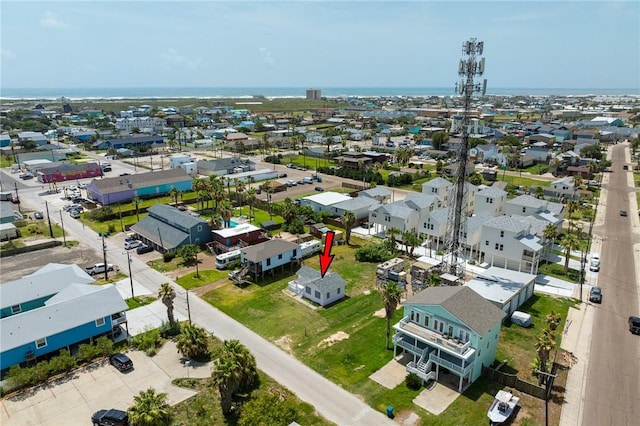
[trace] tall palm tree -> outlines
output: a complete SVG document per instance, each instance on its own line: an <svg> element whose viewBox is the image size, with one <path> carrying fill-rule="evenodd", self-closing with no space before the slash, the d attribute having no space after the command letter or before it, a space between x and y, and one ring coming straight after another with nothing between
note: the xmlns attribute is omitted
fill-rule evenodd
<svg viewBox="0 0 640 426"><path fill-rule="evenodd" d="M342 216L341 219L343 224L345 228L345 239L348 246L349 244L351 233L351 231L356 219L354 214L353 211L345 211Z"/></svg>
<svg viewBox="0 0 640 426"><path fill-rule="evenodd" d="M386 233L388 236L392 244L393 250L394 252L396 249L396 240L395 236L401 234L401 232L398 228L392 227L390 227L386 229Z"/></svg>
<svg viewBox="0 0 640 426"><path fill-rule="evenodd" d="M396 309L401 300L402 292L398 284L392 281L389 281L383 285L381 292L381 297L383 305L384 305L386 321L386 348L389 349L391 326L391 320L392 320Z"/></svg>
<svg viewBox="0 0 640 426"><path fill-rule="evenodd" d="M132 202L134 203L136 216L137 217L137 221L140 221L139 216L139 205L140 201L139 197L135 196L137 197L133 197Z"/></svg>
<svg viewBox="0 0 640 426"><path fill-rule="evenodd" d="M297 206L293 203L291 199L287 198L284 203L281 214L287 226L291 225L291 224L298 214L298 210Z"/></svg>
<svg viewBox="0 0 640 426"><path fill-rule="evenodd" d="M177 205L180 192L180 190L174 187L175 188L171 188L171 189L169 192L170 197L173 199L174 203L174 205Z"/></svg>
<svg viewBox="0 0 640 426"><path fill-rule="evenodd" d="M209 188L212 194L212 198L215 202L215 208L218 209L219 202L227 198L224 191L224 183L221 178L215 175L211 175L209 178Z"/></svg>
<svg viewBox="0 0 640 426"><path fill-rule="evenodd" d="M215 364L215 368L212 374L213 383L217 386L220 394L220 402L223 414L227 415L232 411L232 402L233 394L237 386L238 380L238 367L232 359L220 357Z"/></svg>
<svg viewBox="0 0 640 426"><path fill-rule="evenodd" d="M232 340L224 341L223 353L220 357L232 360L236 364L238 371L238 389L248 389L258 382L257 366L255 358L247 348L239 340Z"/></svg>
<svg viewBox="0 0 640 426"><path fill-rule="evenodd" d="M171 424L173 417L171 408L167 402L167 393L157 393L152 387L142 391L136 396L134 396L134 405L128 408L129 425L134 426L158 426Z"/></svg>
<svg viewBox="0 0 640 426"><path fill-rule="evenodd" d="M410 231L405 231L402 235L402 239L405 246L405 249L409 255L413 255L414 250L415 248L419 243L418 236L414 233Z"/></svg>
<svg viewBox="0 0 640 426"><path fill-rule="evenodd" d="M549 358L551 350L555 347L555 341L553 335L551 331L544 329L542 334L538 336L535 346L535 348L538 354L538 358L540 359L540 369L542 372L546 372L546 364ZM539 383L542 384L547 376L540 374L539 377Z"/></svg>
<svg viewBox="0 0 640 426"><path fill-rule="evenodd" d="M196 191L201 206L200 209L204 211L204 199L203 195L205 191L207 191L208 187L207 183L204 179L198 178L194 178L193 181L192 187L194 191Z"/></svg>
<svg viewBox="0 0 640 426"><path fill-rule="evenodd" d="M167 314L168 320L171 325L175 322L173 310L174 310L173 302L176 297L176 293L172 286L168 283L163 283L160 287L158 292L158 296L167 309Z"/></svg>
<svg viewBox="0 0 640 426"><path fill-rule="evenodd" d="M432 287L436 287L440 285L442 280L441 276L438 274L430 271L427 281L428 286Z"/></svg>
<svg viewBox="0 0 640 426"><path fill-rule="evenodd" d="M571 200L567 202L566 207L567 214L569 219L571 219L571 217L579 208L579 203L575 200Z"/></svg>
<svg viewBox="0 0 640 426"><path fill-rule="evenodd" d="M246 188L246 185L244 181L240 180L236 180L235 182L236 196L237 202L240 208L240 215L242 215L243 196L242 195Z"/></svg>
<svg viewBox="0 0 640 426"><path fill-rule="evenodd" d="M568 271L568 267L570 256L570 252L576 250L580 248L580 243L578 239L575 234L566 233L562 237L559 243L564 249L565 253L564 252L565 257L564 272L566 275Z"/></svg>
<svg viewBox="0 0 640 426"><path fill-rule="evenodd" d="M251 222L253 213L253 207L256 200L257 199L256 194L256 189L254 188L249 188L246 192L246 201L249 206L249 222Z"/></svg>
<svg viewBox="0 0 640 426"><path fill-rule="evenodd" d="M539 199L542 199L544 195L544 190L542 186L536 186L535 191L535 197Z"/></svg>
<svg viewBox="0 0 640 426"><path fill-rule="evenodd" d="M207 339L207 335L205 330L197 326L190 323L186 323L182 325L180 336L177 337L176 346L179 351L186 357L191 358L205 354L208 350Z"/></svg>
<svg viewBox="0 0 640 426"><path fill-rule="evenodd" d="M225 200L226 201L221 202L219 206L220 213L223 219L224 225L226 227L230 227L230 222L231 218L233 215L233 209L231 204L229 201Z"/></svg>
<svg viewBox="0 0 640 426"><path fill-rule="evenodd" d="M546 243L547 251L548 252L547 256L550 254L553 248L553 244L556 237L557 237L558 231L556 226L552 224L547 224L543 230L543 237Z"/></svg>

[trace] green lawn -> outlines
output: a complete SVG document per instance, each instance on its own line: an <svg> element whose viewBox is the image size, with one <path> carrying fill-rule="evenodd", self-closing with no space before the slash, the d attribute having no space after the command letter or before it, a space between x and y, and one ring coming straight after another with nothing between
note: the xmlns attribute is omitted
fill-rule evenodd
<svg viewBox="0 0 640 426"><path fill-rule="evenodd" d="M22 237L29 237L33 236L50 237L50 230L48 222L46 220L39 220L31 222L26 225L19 228ZM52 223L51 228L53 231L53 238L62 238L62 229L59 225Z"/></svg>
<svg viewBox="0 0 640 426"><path fill-rule="evenodd" d="M176 281L179 285L188 290L191 289L196 288L213 283L227 277L228 272L224 271L214 270L198 270L198 277L196 277L196 273L195 271L183 276L179 277Z"/></svg>
<svg viewBox="0 0 640 426"><path fill-rule="evenodd" d="M137 297L125 299L125 301L127 304L129 310L133 309L150 304L156 300L156 298L148 296L135 296Z"/></svg>
<svg viewBox="0 0 640 426"><path fill-rule="evenodd" d="M570 267L565 275L564 268L564 264L550 263L545 263L541 262L539 266L539 273L547 275L564 280L575 283L579 283L579 271L571 268Z"/></svg>
<svg viewBox="0 0 640 426"><path fill-rule="evenodd" d="M550 181L534 179L525 177L507 175L503 175L499 173L497 181L504 181L512 184L518 186L522 186L526 188L530 188L532 186L540 186L544 187L552 185Z"/></svg>

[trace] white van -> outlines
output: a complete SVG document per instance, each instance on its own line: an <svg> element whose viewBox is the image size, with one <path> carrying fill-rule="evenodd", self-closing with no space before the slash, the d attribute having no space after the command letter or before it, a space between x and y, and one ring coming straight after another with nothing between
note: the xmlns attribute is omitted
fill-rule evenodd
<svg viewBox="0 0 640 426"><path fill-rule="evenodd" d="M306 184L312 184L313 182L313 178L311 177L305 177L301 180Z"/></svg>
<svg viewBox="0 0 640 426"><path fill-rule="evenodd" d="M514 311L511 316L511 322L514 324L527 328L531 326L531 315L520 311Z"/></svg>
<svg viewBox="0 0 640 426"><path fill-rule="evenodd" d="M215 264L216 268L221 270L228 268L231 264L238 263L241 258L241 250L235 250L229 252L220 254L216 256Z"/></svg>
<svg viewBox="0 0 640 426"><path fill-rule="evenodd" d="M301 250L301 257L304 258L312 255L321 251L321 242L317 240L313 240L305 242L304 242L300 244Z"/></svg>

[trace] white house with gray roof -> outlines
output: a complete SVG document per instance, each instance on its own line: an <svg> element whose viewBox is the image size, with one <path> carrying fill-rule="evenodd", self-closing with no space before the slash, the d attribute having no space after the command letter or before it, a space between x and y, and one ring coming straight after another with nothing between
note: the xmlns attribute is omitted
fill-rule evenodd
<svg viewBox="0 0 640 426"><path fill-rule="evenodd" d="M427 194L432 194L438 196L445 206L448 202L449 192L453 189L453 184L447 180L441 177L437 177L433 179L422 184L422 193Z"/></svg>
<svg viewBox="0 0 640 426"><path fill-rule="evenodd" d="M395 333L393 337L394 349L394 360L399 351L408 353L412 359L406 366L407 372L417 374L423 381L438 380L443 369L458 377L458 391L461 392L481 376L483 366L489 366L494 362L502 320L506 317L504 312L470 288L465 286L429 287L404 301L404 318L393 326Z"/></svg>
<svg viewBox="0 0 640 426"><path fill-rule="evenodd" d="M273 274L279 269L281 272L285 266L292 267L292 265L300 260L301 256L301 249L299 244L281 239L273 239L258 244L242 248L241 251L241 262L243 270L248 273L256 280L260 278L264 278L265 273L269 272Z"/></svg>
<svg viewBox="0 0 640 426"><path fill-rule="evenodd" d="M540 226L544 227L548 224L554 224L560 232L564 221L562 214L564 208L563 204L548 201L543 199L539 199L530 195L522 195L506 202L506 214L510 216L514 216L531 217L531 223L538 223L535 221L540 221ZM535 230L532 233L541 237L542 235L539 230L538 226L534 226Z"/></svg>
<svg viewBox="0 0 640 426"><path fill-rule="evenodd" d="M383 204L391 201L392 195L392 191L382 186L378 186L358 192L358 197L366 197L375 199Z"/></svg>
<svg viewBox="0 0 640 426"><path fill-rule="evenodd" d="M330 213L334 216L342 216L347 211L352 211L357 221L364 219L368 219L370 208L374 208L382 204L374 198L362 197L361 196L338 202L329 206Z"/></svg>
<svg viewBox="0 0 640 426"><path fill-rule="evenodd" d="M300 206L309 206L316 212L326 212L331 215L334 214L331 209L332 205L342 202L347 201L353 198L337 192L327 191L328 192L323 192L302 198L300 202Z"/></svg>
<svg viewBox="0 0 640 426"><path fill-rule="evenodd" d="M475 212L479 214L485 213L494 216L505 215L505 203L507 199L507 192L503 190L490 186L476 193L475 200L476 198L475 208Z"/></svg>
<svg viewBox="0 0 640 426"><path fill-rule="evenodd" d="M390 228L396 228L402 232L409 231L416 232L418 225L420 216L419 212L411 207L402 200L387 204L383 204L376 207L371 207L369 211L369 224L374 224L374 229L375 233L383 232Z"/></svg>
<svg viewBox="0 0 640 426"><path fill-rule="evenodd" d="M288 283L288 288L295 293L323 307L342 299L345 297L345 291L346 283L340 275L329 271L322 277L320 271L303 265L298 272L298 278Z"/></svg>
<svg viewBox="0 0 640 426"><path fill-rule="evenodd" d="M540 243L540 238L532 234L530 225L518 218L507 216L497 216L482 225L479 261L488 263L492 266L497 266L509 269L528 272L533 274L537 274L538 266L543 247Z"/></svg>

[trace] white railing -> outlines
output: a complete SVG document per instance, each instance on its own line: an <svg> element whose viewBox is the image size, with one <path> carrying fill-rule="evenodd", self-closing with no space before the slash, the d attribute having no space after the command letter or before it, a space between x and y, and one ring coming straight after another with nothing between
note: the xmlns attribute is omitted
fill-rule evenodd
<svg viewBox="0 0 640 426"><path fill-rule="evenodd" d="M125 312L120 312L120 313L112 315L111 318L111 322L113 326L119 325L124 323L127 321L126 314Z"/></svg>
<svg viewBox="0 0 640 426"><path fill-rule="evenodd" d="M418 353L422 350L416 346L409 343L401 339L394 336L393 341L396 345L408 350L412 352L413 353Z"/></svg>
<svg viewBox="0 0 640 426"><path fill-rule="evenodd" d="M464 343L454 340L456 338L445 338L444 333L440 333L432 329L426 328L415 322L411 321L410 317L404 317L399 323L399 329L405 332L407 332L413 335L418 335L423 340L428 341L454 352L463 355L468 351L471 346L471 341L464 342ZM411 327L406 327L408 325Z"/></svg>
<svg viewBox="0 0 640 426"><path fill-rule="evenodd" d="M428 358L435 363L448 369L456 372L461 375L465 375L474 367L474 362L463 368L460 366L444 359L432 353Z"/></svg>
<svg viewBox="0 0 640 426"><path fill-rule="evenodd" d="M431 371L427 372L422 370L418 368L414 362L410 362L409 364L408 362L406 369L408 373L413 373L415 374L423 380L426 381L432 380L436 380L436 377L435 372Z"/></svg>

